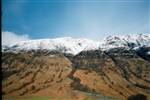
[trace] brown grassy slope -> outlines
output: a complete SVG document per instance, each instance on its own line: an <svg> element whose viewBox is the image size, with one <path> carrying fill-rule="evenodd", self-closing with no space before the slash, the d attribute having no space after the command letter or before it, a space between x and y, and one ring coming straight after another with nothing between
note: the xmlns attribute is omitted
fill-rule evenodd
<svg viewBox="0 0 150 100"><path fill-rule="evenodd" d="M2 89L3 95L8 96L28 96L35 95L39 96L64 97L69 99L67 100L83 100L87 98L83 92L95 94L101 93L109 96L126 99L128 97L132 95L139 94L143 94L149 97L150 93L150 62L143 59L135 54L129 53L111 53L111 54L99 51L86 51L88 52L83 52L73 57L70 56L69 59L62 54L57 53L37 52L34 53L30 52L25 52L17 54L11 53L3 53L2 58L2 74L3 72Z"/></svg>
<svg viewBox="0 0 150 100"><path fill-rule="evenodd" d="M3 72L3 77L2 86L3 94L10 95L19 95L38 94L38 92L51 87L51 91L39 94L42 95L47 95L52 94L48 92L51 92L58 95L60 90L61 90L63 94L63 88L66 87L66 90L71 80L67 78L67 76L71 71L71 64L69 60L61 56L53 55L41 55L37 56L30 54L14 54L12 55L7 55L3 56L2 60L3 60L2 66Z"/></svg>
<svg viewBox="0 0 150 100"><path fill-rule="evenodd" d="M150 96L150 62L143 59L134 53L130 52L109 53L98 51L89 51L85 52L82 52L78 55L74 57L74 66L78 68L77 69L74 75L74 77L78 78L82 84L86 85L86 86L90 87L91 90L105 94L110 96L123 98L126 99L130 96L138 94L142 94L148 96Z"/></svg>

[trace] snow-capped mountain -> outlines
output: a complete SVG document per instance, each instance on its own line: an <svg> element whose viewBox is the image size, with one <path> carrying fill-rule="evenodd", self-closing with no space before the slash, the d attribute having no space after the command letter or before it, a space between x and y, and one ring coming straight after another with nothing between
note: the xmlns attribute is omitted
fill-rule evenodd
<svg viewBox="0 0 150 100"><path fill-rule="evenodd" d="M69 37L60 38L52 39L43 39L33 40L23 41L19 43L12 44L11 46L3 45L2 46L2 51L14 51L16 52L22 50L26 51L33 50L44 50L42 49L51 50L49 51L56 50L65 53L70 53L75 55L82 51L88 50L99 49L104 50L108 50L112 48L125 47L123 48L132 49L136 49L143 46L150 46L150 34L146 35L140 34L129 34L131 35L127 35L121 36L122 35L114 36L110 36L103 39L104 40L97 41L81 38L80 39L76 39Z"/></svg>
<svg viewBox="0 0 150 100"><path fill-rule="evenodd" d="M74 39L70 37L64 37L64 38L48 39L43 39L33 40L25 41L18 43L16 43L11 46L5 46L4 44L3 49L3 50L7 49L7 50L12 51L16 51L25 50L23 51L36 50L42 49L51 50L56 50L61 52L66 53L76 54L84 50L98 49L97 48L99 43L96 41L85 39L81 38L83 39Z"/></svg>
<svg viewBox="0 0 150 100"><path fill-rule="evenodd" d="M121 35L113 36L109 36L103 39L100 43L100 47L105 50L109 49L114 48L122 47L130 49L135 49L139 47L146 46L150 46L150 34L145 35L143 34L130 34L128 35Z"/></svg>

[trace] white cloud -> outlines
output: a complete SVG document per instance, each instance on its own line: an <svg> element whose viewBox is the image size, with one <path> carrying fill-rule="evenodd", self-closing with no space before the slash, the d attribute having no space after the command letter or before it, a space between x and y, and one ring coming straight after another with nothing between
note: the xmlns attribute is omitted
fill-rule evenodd
<svg viewBox="0 0 150 100"><path fill-rule="evenodd" d="M30 40L29 36L25 34L23 35L19 35L13 32L5 31L3 32L2 33L2 45L11 45L18 42L23 41Z"/></svg>

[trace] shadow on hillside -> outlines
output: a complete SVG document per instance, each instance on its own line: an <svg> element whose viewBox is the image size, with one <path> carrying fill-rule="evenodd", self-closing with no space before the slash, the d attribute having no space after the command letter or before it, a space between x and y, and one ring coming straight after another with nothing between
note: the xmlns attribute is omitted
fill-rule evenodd
<svg viewBox="0 0 150 100"><path fill-rule="evenodd" d="M141 94L136 94L138 95L133 95L127 98L129 99L126 100L147 100L147 97L145 95Z"/></svg>

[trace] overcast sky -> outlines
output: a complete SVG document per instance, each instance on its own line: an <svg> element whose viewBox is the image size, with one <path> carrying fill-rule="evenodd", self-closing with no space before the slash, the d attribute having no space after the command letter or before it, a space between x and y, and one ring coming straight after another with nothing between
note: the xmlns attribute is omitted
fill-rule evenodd
<svg viewBox="0 0 150 100"><path fill-rule="evenodd" d="M14 37L21 38L24 40L31 39L47 38L66 37L72 37L77 38L81 37L98 40L109 35L119 34L123 34L140 33L149 34L150 24L150 4L149 0L2 0L2 22L3 40L6 39L5 42L9 41L8 38L10 39ZM16 36L12 36L12 34L15 35Z"/></svg>

